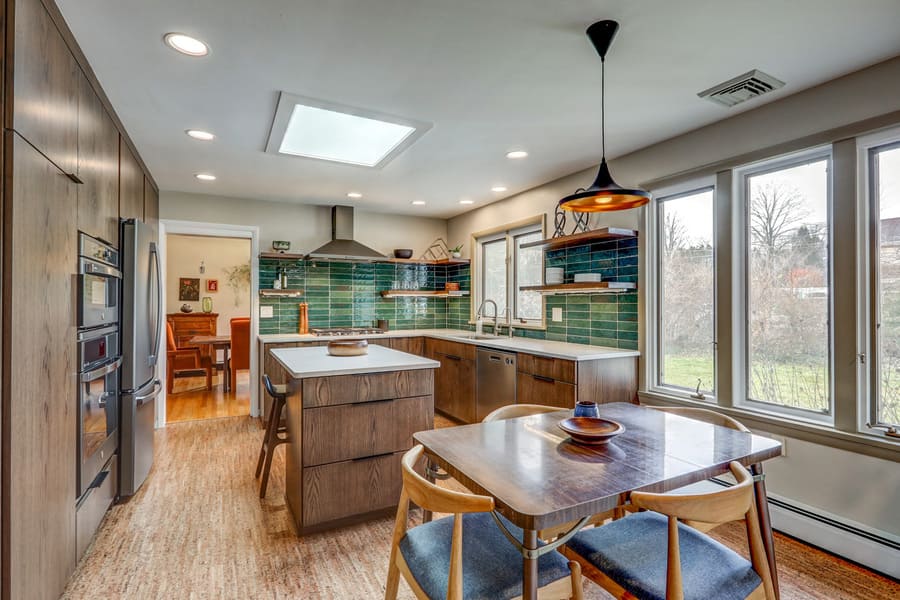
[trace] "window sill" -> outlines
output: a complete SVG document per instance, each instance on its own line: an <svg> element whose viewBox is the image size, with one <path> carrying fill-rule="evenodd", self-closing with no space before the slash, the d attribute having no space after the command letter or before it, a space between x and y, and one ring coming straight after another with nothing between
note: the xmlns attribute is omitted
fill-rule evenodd
<svg viewBox="0 0 900 600"><path fill-rule="evenodd" d="M883 436L846 432L809 422L789 419L742 408L726 408L707 402L688 399L655 391L640 391L638 395L642 403L649 405L660 405L683 406L709 409L734 417L750 428L829 447L900 463L900 442L890 440Z"/></svg>

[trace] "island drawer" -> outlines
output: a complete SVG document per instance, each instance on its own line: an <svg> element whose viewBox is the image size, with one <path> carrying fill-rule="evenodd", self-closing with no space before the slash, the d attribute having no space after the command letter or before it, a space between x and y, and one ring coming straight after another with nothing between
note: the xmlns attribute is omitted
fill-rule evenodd
<svg viewBox="0 0 900 600"><path fill-rule="evenodd" d="M400 463L404 451L361 459L303 468L302 531L318 525L386 509L396 509L401 490L402 480Z"/></svg>
<svg viewBox="0 0 900 600"><path fill-rule="evenodd" d="M431 395L433 391L434 374L432 369L410 370L381 373L310 378L302 380L303 409L350 404Z"/></svg>
<svg viewBox="0 0 900 600"><path fill-rule="evenodd" d="M303 466L307 467L367 457L405 450L412 446L412 433L432 428L433 419L432 396L416 397L307 409L302 412L302 446Z"/></svg>
<svg viewBox="0 0 900 600"><path fill-rule="evenodd" d="M475 360L477 349L475 345L432 338L426 338L425 343L425 352L426 356L431 356L436 353L468 360Z"/></svg>
<svg viewBox="0 0 900 600"><path fill-rule="evenodd" d="M576 383L576 367L574 361L556 358L546 357L525 353L518 353L517 366L517 370L521 373L526 373L573 384Z"/></svg>

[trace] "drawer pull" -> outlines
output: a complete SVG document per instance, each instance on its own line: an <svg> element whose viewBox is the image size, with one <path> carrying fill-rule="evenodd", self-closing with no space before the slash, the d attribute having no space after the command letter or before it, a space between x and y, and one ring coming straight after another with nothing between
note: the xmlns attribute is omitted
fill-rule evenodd
<svg viewBox="0 0 900 600"><path fill-rule="evenodd" d="M351 462L358 462L382 458L386 456L390 456L394 454L393 452L386 452L388 453L377 454L379 455L368 456L351 459Z"/></svg>
<svg viewBox="0 0 900 600"><path fill-rule="evenodd" d="M536 380L551 383L555 383L555 380L552 378L535 374L531 376Z"/></svg>
<svg viewBox="0 0 900 600"><path fill-rule="evenodd" d="M462 359L462 357L454 355L443 355L447 358L451 360L457 361L461 361Z"/></svg>

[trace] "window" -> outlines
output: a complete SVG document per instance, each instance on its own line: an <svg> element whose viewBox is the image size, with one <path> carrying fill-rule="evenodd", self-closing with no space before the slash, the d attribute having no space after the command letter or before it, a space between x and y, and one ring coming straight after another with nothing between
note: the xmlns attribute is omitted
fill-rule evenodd
<svg viewBox="0 0 900 600"><path fill-rule="evenodd" d="M528 243L541 240L543 236L541 224L534 224L529 226L482 236L476 239L478 246L478 287L473 310L477 310L483 301L496 301L499 314L508 309L514 321L534 324L542 321L543 305L542 296L537 292L520 290L523 286L540 285L542 281L543 253L540 247L522 247ZM490 309L486 309L487 316L493 316Z"/></svg>
<svg viewBox="0 0 900 600"><path fill-rule="evenodd" d="M691 391L699 400L715 393L715 298L714 193L712 187L660 198L657 202L657 280L656 284L658 308L657 382L659 386Z"/></svg>
<svg viewBox="0 0 900 600"><path fill-rule="evenodd" d="M872 274L871 278L873 359L871 363L872 371L872 383L871 388L873 420L878 424L900 425L900 142L871 148L869 154L870 206L870 239Z"/></svg>
<svg viewBox="0 0 900 600"><path fill-rule="evenodd" d="M749 400L775 406L819 413L831 413L831 316L830 233L831 211L829 170L831 157L821 154L799 161L770 163L742 173L741 183L744 232L745 354L746 396Z"/></svg>

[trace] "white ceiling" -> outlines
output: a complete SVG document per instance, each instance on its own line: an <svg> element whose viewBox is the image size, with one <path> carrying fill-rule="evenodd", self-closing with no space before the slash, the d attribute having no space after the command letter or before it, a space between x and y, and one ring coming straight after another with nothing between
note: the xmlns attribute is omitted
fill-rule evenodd
<svg viewBox="0 0 900 600"><path fill-rule="evenodd" d="M56 0L124 124L161 189L315 204L350 204L378 211L446 217L472 209L457 202L466 197L481 205L599 163L600 61L583 30L596 19L618 19L621 29L607 58L607 154L614 157L726 117L900 54L899 0L763 0L742 3L717 0L618 0L192 0ZM279 91L340 103L433 123L434 128L381 171L264 153ZM788 83L784 88L730 110L698 98L697 92L756 67ZM172 30L196 36L211 45L211 55L200 59L179 55L163 45L162 36ZM182 132L189 128L207 129L219 136L212 144L192 140ZM508 161L506 151L521 148L530 151L527 160ZM219 180L209 183L194 180L194 172L214 172ZM510 189L501 195L489 190L496 183ZM364 199L351 201L346 192L362 191ZM427 206L409 205L420 198Z"/></svg>

